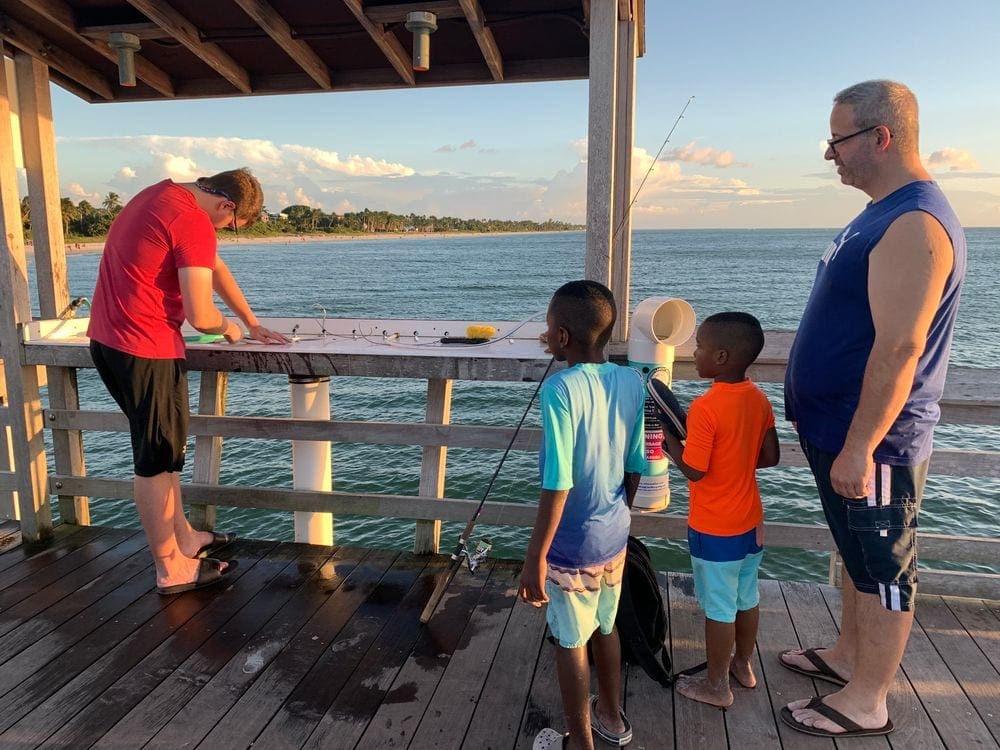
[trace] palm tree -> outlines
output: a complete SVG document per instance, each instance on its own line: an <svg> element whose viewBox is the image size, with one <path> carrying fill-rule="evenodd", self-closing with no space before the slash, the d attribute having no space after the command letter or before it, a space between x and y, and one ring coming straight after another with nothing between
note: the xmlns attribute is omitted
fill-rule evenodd
<svg viewBox="0 0 1000 750"><path fill-rule="evenodd" d="M102 202L102 207L111 219L120 211L122 207L120 197L116 192L109 192Z"/></svg>

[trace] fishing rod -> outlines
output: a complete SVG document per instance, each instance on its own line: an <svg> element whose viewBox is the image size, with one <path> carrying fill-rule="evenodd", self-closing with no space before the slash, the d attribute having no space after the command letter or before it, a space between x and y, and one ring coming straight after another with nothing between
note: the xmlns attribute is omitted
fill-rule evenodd
<svg viewBox="0 0 1000 750"><path fill-rule="evenodd" d="M442 573L428 602L420 616L420 623L425 624L429 621L447 588L457 573L463 561L467 562L472 573L486 557L492 545L486 540L480 543L476 551L470 554L467 547L469 538L478 520L495 481L515 441L537 395L555 360L551 357L536 387L485 490L477 508L465 527L451 556L448 569Z"/></svg>
<svg viewBox="0 0 1000 750"><path fill-rule="evenodd" d="M631 210L652 170L656 164L664 148L669 141L684 115L691 102L696 96L691 95L681 110L652 161L641 181L633 197L628 205L618 226L612 235L612 244L618 239L618 235L625 223L629 220Z"/></svg>

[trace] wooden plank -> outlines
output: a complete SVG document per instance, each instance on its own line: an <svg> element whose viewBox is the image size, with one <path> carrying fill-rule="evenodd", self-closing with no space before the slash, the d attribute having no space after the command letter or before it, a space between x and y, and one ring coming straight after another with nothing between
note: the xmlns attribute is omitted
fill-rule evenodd
<svg viewBox="0 0 1000 750"><path fill-rule="evenodd" d="M290 639L327 599L329 594L318 575L331 560L333 549L329 547L296 545L301 555L270 583L262 594L256 597L175 672L177 679L186 680L191 673L198 674L197 685L211 675L204 687L185 700L180 709L146 744L145 748L164 748L193 747L210 731L218 720L264 668L285 646ZM172 692L175 702L185 699L176 688ZM228 661L224 661L227 653L234 653ZM154 692L161 691L167 683L163 683Z"/></svg>
<svg viewBox="0 0 1000 750"><path fill-rule="evenodd" d="M492 662L465 738L464 747L483 748L501 744L510 747L509 738L517 737L529 700L529 692L539 659L539 647L549 653L553 649L542 640L546 630L545 610L518 602L514 606L503 632L495 657Z"/></svg>
<svg viewBox="0 0 1000 750"><path fill-rule="evenodd" d="M130 4L148 18L167 31L197 57L227 80L242 94L250 94L252 90L248 72L215 43L201 41L199 29L180 13L167 4L153 0L127 0Z"/></svg>
<svg viewBox="0 0 1000 750"><path fill-rule="evenodd" d="M763 676L763 662L764 656L760 649L760 643L770 641L769 636L761 637L761 629L759 625L757 643L752 660L752 667L758 679L757 687L750 689L743 688L736 680L731 679L731 686L734 696L734 703L724 712L727 736L730 748L763 747L782 747L778 726L781 722L773 712L770 699ZM769 652L768 657L777 658Z"/></svg>
<svg viewBox="0 0 1000 750"><path fill-rule="evenodd" d="M994 602L992 613L989 603L972 599L963 599L952 597L942 597L943 600L965 629L989 662L1000 673L1000 621L996 613L1000 612L1000 603Z"/></svg>
<svg viewBox="0 0 1000 750"><path fill-rule="evenodd" d="M6 586L0 592L0 610L6 609L37 592L45 587L58 582L66 576L77 574L82 567L99 558L122 542L134 535L135 531L121 530L110 530L91 541L79 547L52 564L23 577L16 582ZM133 546L132 553L138 548Z"/></svg>
<svg viewBox="0 0 1000 750"><path fill-rule="evenodd" d="M586 249L584 266L587 279L610 285L610 267L613 211L612 200L614 193L614 163L617 39L617 15L614 0L592 0L589 30L589 95L588 126L587 213Z"/></svg>
<svg viewBox="0 0 1000 750"><path fill-rule="evenodd" d="M203 484L218 484L221 471L223 440L222 436L204 435L196 437L194 463L192 477L195 482ZM198 414L224 415L226 411L226 400L229 374L222 372L217 373L204 372L200 373ZM212 504L192 504L190 508L190 522L195 529L214 531L216 522L216 506Z"/></svg>
<svg viewBox="0 0 1000 750"><path fill-rule="evenodd" d="M778 581L760 580L760 622L757 643L761 669L757 691L767 690L771 706L767 711L778 733L778 740L783 750L828 748L832 750L835 746L833 741L809 736L787 727L779 718L779 711L791 701L816 695L819 682L796 674L782 667L778 661L780 653L789 649L805 647L796 632L796 627ZM752 743L743 747L754 747Z"/></svg>
<svg viewBox="0 0 1000 750"><path fill-rule="evenodd" d="M381 23L375 23L367 17L365 9L361 0L343 0L358 22L363 27L370 37L405 83L411 86L415 84L415 78L410 57L394 34L390 31L386 31Z"/></svg>
<svg viewBox="0 0 1000 750"><path fill-rule="evenodd" d="M306 43L292 37L292 29L282 16L274 8L271 4L262 0L234 0L261 28L265 30L275 43L324 90L330 90L331 86L329 70L326 65Z"/></svg>
<svg viewBox="0 0 1000 750"><path fill-rule="evenodd" d="M925 697L923 690L917 690L949 747L974 747L976 742L984 742L983 746L990 746L980 729L980 722L987 729L995 745L1000 745L1000 673L988 660L959 620L939 596L921 597L915 611L918 623L944 668L951 674L961 691L952 696L952 681L938 678L933 685L928 685L934 697ZM938 717L946 713L962 727L962 734L953 735L942 727ZM938 696L946 692L954 702L946 706L937 704ZM974 707L974 713L970 716L962 696ZM919 661L925 667L934 660L924 658Z"/></svg>
<svg viewBox="0 0 1000 750"><path fill-rule="evenodd" d="M534 738L542 729L549 727L561 732L566 732L566 725L558 681L556 662L556 646L543 637L541 641L541 647L534 665L534 671L530 678L530 686L526 703L516 737L515 749L522 750L532 748ZM529 660L537 655L531 643L522 644L526 649ZM540 610L544 622L544 606ZM534 609L530 604L523 607Z"/></svg>
<svg viewBox="0 0 1000 750"><path fill-rule="evenodd" d="M410 555L399 555L371 593L287 698L256 739L255 744L260 747L302 747L346 685L356 690L369 675L361 667L362 677L354 677L380 632L389 625L398 611L419 611L429 594L435 572L441 568L440 563L427 570L427 560Z"/></svg>
<svg viewBox="0 0 1000 750"><path fill-rule="evenodd" d="M923 593L932 594L971 597L996 598L1000 597L1000 575L994 574L954 571L930 570L919 568L920 582L919 590ZM1000 558L995 558L992 562L987 564L996 565L996 561ZM960 559L960 553L956 553L956 558ZM1000 542L998 538L992 542Z"/></svg>
<svg viewBox="0 0 1000 750"><path fill-rule="evenodd" d="M630 310L630 298L631 250L632 164L634 140L635 88L636 61L635 56L636 31L634 22L620 19L616 25L617 36L615 98L613 107L614 125L612 160L613 165L611 234L610 239L609 287L615 298L618 310L625 311ZM630 316L622 314L617 316L611 339L617 342L627 342Z"/></svg>
<svg viewBox="0 0 1000 750"><path fill-rule="evenodd" d="M420 480L417 493L423 496L444 497L447 454L448 449L445 444L425 446L422 453ZM450 421L452 398L452 381L431 379L427 385L425 422L432 424L446 424ZM435 554L439 551L440 535L440 521L417 521L414 540L414 554Z"/></svg>
<svg viewBox="0 0 1000 750"><path fill-rule="evenodd" d="M513 609L517 606L517 594L521 564L498 561L462 636L409 744L409 750L432 750L436 748L461 747L485 685Z"/></svg>
<svg viewBox="0 0 1000 750"><path fill-rule="evenodd" d="M672 745L675 732L673 698L669 687L664 687L649 677L639 665L629 664L626 668L624 686L625 690L624 709L633 727L634 737L629 747L635 750L657 750L668 744ZM657 576L664 604L669 603L669 581L666 573L658 573ZM668 617L668 645L671 639Z"/></svg>
<svg viewBox="0 0 1000 750"><path fill-rule="evenodd" d="M9 565L0 567L0 591L13 585L18 581L43 569L74 553L78 549L94 541L113 530L105 528L73 527L69 525L70 529L75 528L80 530L61 539L58 544L26 545L10 554ZM22 548L25 553L22 557L17 554Z"/></svg>
<svg viewBox="0 0 1000 750"><path fill-rule="evenodd" d="M486 25L485 17L479 0L459 0L459 2L489 70L494 81L502 81L504 77L503 68L503 58L492 32Z"/></svg>
<svg viewBox="0 0 1000 750"><path fill-rule="evenodd" d="M704 616L695 596L692 577L688 575L668 574L669 608L671 627L673 667L677 672L705 661ZM703 750L713 750L727 746L724 712L706 704L687 699L674 692L674 720L678 730L675 740L677 748L699 748ZM684 727L699 726L699 732L683 731Z"/></svg>
<svg viewBox="0 0 1000 750"><path fill-rule="evenodd" d="M0 553L0 571L6 570L25 561L43 554L63 543L72 535L83 532L95 533L86 527L82 527L66 524L61 524L54 529L52 538L42 543L31 544L22 542L11 548Z"/></svg>
<svg viewBox="0 0 1000 750"><path fill-rule="evenodd" d="M415 644L424 640L429 626L422 626L419 621L419 615L431 593L437 576L445 568L446 558L435 558L405 597L358 664L356 669L345 684L304 745L303 750L317 750L335 745L353 747L384 699L389 700L387 692L395 677L403 667Z"/></svg>
<svg viewBox="0 0 1000 750"><path fill-rule="evenodd" d="M119 539L107 534L86 547L90 559L82 562L78 560L66 571L56 575L57 565L50 566L43 571L46 575L37 574L22 580L13 586L0 591L0 602L5 601L12 592L21 587L28 589L27 597L17 597L17 604L4 604L0 617L0 634L7 632L19 623L52 606L82 588L88 592L100 582L100 578L137 553L147 548L145 534L134 532L130 537L126 531ZM107 552L95 554L99 548L98 543L107 548ZM151 562L147 552L146 561ZM62 560L71 560L72 556Z"/></svg>
<svg viewBox="0 0 1000 750"><path fill-rule="evenodd" d="M386 690L373 715L353 723L353 732L345 734L339 731L334 736L349 743L358 735L357 744L362 747L408 747L465 633L470 630L470 621L484 592L484 588L492 573L493 562L486 562L475 576L463 570L453 579L432 618L420 628L419 636L410 654L394 677L383 673L375 686L369 681L366 687ZM448 710L450 726L442 742L445 746L460 747L466 725L459 723L459 718ZM510 595L504 599L504 611L509 613L509 605L513 603L513 585L509 578L502 583ZM461 679L468 681L473 679L472 673L465 673ZM476 695L481 683L475 678Z"/></svg>
<svg viewBox="0 0 1000 750"><path fill-rule="evenodd" d="M153 592L149 595L170 602L143 626L115 640L99 658L73 671L71 680L23 719L16 728L25 742L44 740L47 747L87 747L101 738L108 729L172 672L173 668L231 616L234 610L250 598L274 575L276 566L256 561L275 547L275 542L239 541L231 547L232 555L242 563L232 574L232 581L220 586L173 597L161 597Z"/></svg>
<svg viewBox="0 0 1000 750"><path fill-rule="evenodd" d="M902 669L898 669L889 691L887 699L888 710L896 728L890 736L852 739L852 745L866 749L886 748L887 744L894 747L903 747L915 750L941 750L945 747L942 743L919 697ZM825 600L834 619L840 623L842 608L842 589L826 585L818 585L818 589ZM836 690L836 686L826 683L828 687L825 692L832 692Z"/></svg>
<svg viewBox="0 0 1000 750"><path fill-rule="evenodd" d="M145 744L178 711L195 697L200 688L232 657L267 620L285 604L293 593L315 569L317 552L293 543L282 543L273 548L231 587L217 595L203 617L196 618L174 637L165 642L147 659L137 665L115 685L115 694L139 695L141 699L95 744L94 748L117 748ZM299 562L305 553L306 558L300 571ZM112 701L119 707L124 701L120 699ZM322 550L325 559L330 550Z"/></svg>
<svg viewBox="0 0 1000 750"><path fill-rule="evenodd" d="M359 559L343 557L334 560L321 571L324 592L331 594L322 606L225 715L198 746L215 750L245 749L253 744L257 736L294 690L316 661L322 657L343 627L373 591L397 555L387 551L372 551Z"/></svg>
<svg viewBox="0 0 1000 750"><path fill-rule="evenodd" d="M22 537L20 530L20 525L17 521L11 520L9 521L0 522L0 555L9 551L21 545ZM0 438L2 438L3 431L0 428ZM0 449L5 446L0 445Z"/></svg>

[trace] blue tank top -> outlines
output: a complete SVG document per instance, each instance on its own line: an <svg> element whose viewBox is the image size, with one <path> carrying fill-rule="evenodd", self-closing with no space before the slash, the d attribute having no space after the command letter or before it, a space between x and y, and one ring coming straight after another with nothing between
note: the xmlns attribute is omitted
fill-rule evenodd
<svg viewBox="0 0 1000 750"><path fill-rule="evenodd" d="M875 461L893 465L916 465L931 455L933 429L941 414L938 405L944 386L954 325L966 268L966 245L964 232L940 188L931 181L918 181L906 185L876 203L871 203L828 246L820 262L812 291L790 352L785 381L785 408L787 420L797 422L799 434L819 449L832 454L840 453L859 400L864 370L874 342L874 329L868 295L868 262L870 254L892 222L908 211L924 211L937 219L950 237L954 254L953 268L929 330L926 348L918 362L912 391L895 422L874 453Z"/></svg>

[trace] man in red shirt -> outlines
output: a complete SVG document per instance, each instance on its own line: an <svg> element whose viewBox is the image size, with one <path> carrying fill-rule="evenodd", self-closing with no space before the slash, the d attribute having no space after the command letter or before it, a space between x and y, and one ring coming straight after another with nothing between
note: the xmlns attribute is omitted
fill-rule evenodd
<svg viewBox="0 0 1000 750"><path fill-rule="evenodd" d="M194 531L184 514L178 476L184 464L188 417L188 395L184 342L180 326L185 320L202 333L223 335L231 344L246 335L262 343L288 343L287 337L261 326L225 263L217 255L216 229L236 229L257 220L264 200L259 183L247 169L239 169L181 184L166 180L142 190L124 207L111 226L100 265L88 332L92 357L104 384L129 419L135 472L134 498L155 564L157 592L171 594L215 584L227 577L235 565L208 556L218 548L233 541L236 535ZM213 291L243 321L247 332L215 306Z"/></svg>

